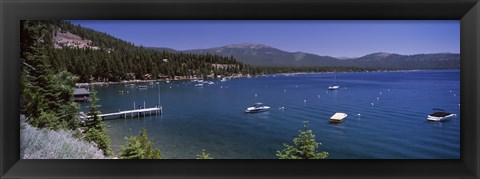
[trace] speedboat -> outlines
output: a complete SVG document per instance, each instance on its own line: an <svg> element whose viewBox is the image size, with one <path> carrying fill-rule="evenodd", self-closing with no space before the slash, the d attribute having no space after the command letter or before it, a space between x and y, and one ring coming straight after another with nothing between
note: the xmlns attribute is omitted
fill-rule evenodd
<svg viewBox="0 0 480 179"><path fill-rule="evenodd" d="M268 106L263 105L263 103L255 103L253 107L249 107L244 111L247 113L255 113L262 112L266 111L270 109L270 107Z"/></svg>
<svg viewBox="0 0 480 179"><path fill-rule="evenodd" d="M196 86L194 87L203 87L203 83L198 83L194 85Z"/></svg>
<svg viewBox="0 0 480 179"><path fill-rule="evenodd" d="M434 111L433 113L428 115L427 118L428 121L434 121L439 122L449 120L456 117L456 114L445 112L445 110L436 108L434 108L433 111Z"/></svg>
<svg viewBox="0 0 480 179"><path fill-rule="evenodd" d="M138 85L138 89L147 89L149 87L146 85Z"/></svg>
<svg viewBox="0 0 480 179"><path fill-rule="evenodd" d="M331 90L338 90L340 86L338 85L331 85L333 86L329 86L328 89Z"/></svg>

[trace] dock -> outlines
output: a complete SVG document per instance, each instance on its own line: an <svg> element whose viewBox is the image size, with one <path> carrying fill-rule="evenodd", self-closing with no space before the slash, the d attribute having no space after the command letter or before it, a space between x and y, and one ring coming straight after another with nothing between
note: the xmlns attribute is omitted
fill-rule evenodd
<svg viewBox="0 0 480 179"><path fill-rule="evenodd" d="M136 116L144 115L144 116L148 114L149 115L156 114L154 115L162 114L163 110L162 106L158 107L148 108L146 108L122 111L111 113L99 114L98 116L103 118L106 117L113 117L117 116L119 118L127 118L127 116L133 117ZM80 117L84 119L87 118L92 118L92 116L82 116Z"/></svg>
<svg viewBox="0 0 480 179"><path fill-rule="evenodd" d="M334 123L338 123L343 121L344 118L348 116L346 113L337 112L339 113L335 113L330 119L330 122Z"/></svg>

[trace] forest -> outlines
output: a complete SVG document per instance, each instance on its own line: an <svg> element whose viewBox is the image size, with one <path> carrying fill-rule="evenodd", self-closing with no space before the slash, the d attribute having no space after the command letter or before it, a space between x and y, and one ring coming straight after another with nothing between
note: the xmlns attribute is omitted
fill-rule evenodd
<svg viewBox="0 0 480 179"><path fill-rule="evenodd" d="M78 25L74 25L67 21L55 20L57 21L35 21L40 25L44 25L48 27L44 35L46 52L49 58L46 58L47 62L51 65L54 72L67 71L79 77L78 82L114 82L139 79L142 80L150 79L183 77L185 79L197 77L202 78L222 76L234 76L257 75L279 73L312 72L339 71L364 71L373 69L364 69L352 67L281 67L252 66L244 64L238 61L232 56L228 57L210 54L194 54L178 52L158 51L140 46L136 46L131 43L122 40L105 33L82 27ZM88 46L100 48L85 48L69 47L60 45L60 48L55 48L55 36L59 33L65 33L68 32L92 41Z"/></svg>

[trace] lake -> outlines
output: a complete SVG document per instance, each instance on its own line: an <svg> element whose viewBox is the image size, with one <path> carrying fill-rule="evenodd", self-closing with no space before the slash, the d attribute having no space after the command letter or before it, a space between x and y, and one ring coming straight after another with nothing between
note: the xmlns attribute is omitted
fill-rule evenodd
<svg viewBox="0 0 480 179"><path fill-rule="evenodd" d="M164 158L171 159L193 159L204 149L216 159L274 159L276 150L283 149L282 143L292 144L292 140L303 127L303 121L308 121L308 128L312 130L318 142L322 143L318 151L329 151L329 159L460 159L460 70L440 70L435 71L368 72L336 73L340 86L339 90L329 91L328 86L334 84L334 73L282 75L272 75L261 77L231 79L225 82L214 80L215 84L196 87L189 81L161 82L146 89L140 89L122 84L95 87L98 93L101 112L107 113L130 109L144 104L148 107L153 107L158 104L159 92L164 114L129 118L109 119L105 121L114 152L119 152L128 135L137 135L141 129L146 128L148 136L161 151ZM432 108L439 108L457 114L457 118L446 122L427 122L427 115L432 112ZM268 112L248 114L243 111L257 101L272 107ZM349 115L341 124L329 124L329 119L335 112L344 112ZM85 107L88 103L82 103L82 111L88 111ZM120 89L126 92L119 95Z"/></svg>

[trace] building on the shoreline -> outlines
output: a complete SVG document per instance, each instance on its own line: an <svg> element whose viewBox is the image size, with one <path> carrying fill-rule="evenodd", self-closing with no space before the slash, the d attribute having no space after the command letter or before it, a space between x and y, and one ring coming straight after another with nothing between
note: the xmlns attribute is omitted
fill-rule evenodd
<svg viewBox="0 0 480 179"><path fill-rule="evenodd" d="M88 101L89 99L89 95L90 95L89 91L85 88L75 88L74 93L74 100L78 102L84 101Z"/></svg>

